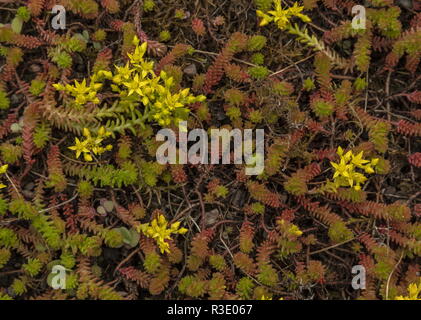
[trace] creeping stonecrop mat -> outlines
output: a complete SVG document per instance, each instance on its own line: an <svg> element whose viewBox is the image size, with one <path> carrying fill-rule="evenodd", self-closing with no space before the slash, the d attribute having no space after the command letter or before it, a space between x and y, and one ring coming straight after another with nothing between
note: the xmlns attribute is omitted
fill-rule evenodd
<svg viewBox="0 0 421 320"><path fill-rule="evenodd" d="M421 300L421 206L421 0L237 0L233 1L145 0L1 0L0 5L0 300L65 299L160 300L272 300L281 305L288 300Z"/></svg>

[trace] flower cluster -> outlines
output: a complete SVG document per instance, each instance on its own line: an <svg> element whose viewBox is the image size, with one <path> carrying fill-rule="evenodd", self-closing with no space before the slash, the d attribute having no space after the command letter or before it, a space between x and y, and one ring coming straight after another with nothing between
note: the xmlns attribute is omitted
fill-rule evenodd
<svg viewBox="0 0 421 320"><path fill-rule="evenodd" d="M280 0L274 0L274 10L268 11L266 13L260 10L256 11L257 15L262 18L260 25L261 26L267 25L271 22L275 22L281 30L286 29L290 23L290 19L295 16L299 18L304 22L311 22L311 19L306 15L301 13L305 7L299 6L296 1L293 6L289 8L285 9L282 8Z"/></svg>
<svg viewBox="0 0 421 320"><path fill-rule="evenodd" d="M157 219L156 217L151 223L143 224L139 225L137 229L138 232L142 232L144 234L148 237L155 239L160 249L161 253L165 252L169 253L169 244L165 240L171 240L171 234L183 234L189 231L185 228L180 228L180 222L176 222L171 224L171 226L167 229L168 223L164 216L160 214Z"/></svg>
<svg viewBox="0 0 421 320"><path fill-rule="evenodd" d="M378 158L375 158L370 161L363 159L363 150L358 155L354 155L352 151L348 151L348 152L344 154L344 150L339 146L336 153L340 156L340 163L331 162L332 166L335 170L333 177L335 187L346 186L354 187L355 190L361 190L361 185L368 179L364 174L354 171L358 168L364 170L365 173L370 174L375 173L374 168L377 164L379 160Z"/></svg>
<svg viewBox="0 0 421 320"><path fill-rule="evenodd" d="M180 121L186 119L189 111L186 105L204 101L206 98L202 95L197 97L190 94L189 87L173 94L174 82L173 77L169 77L163 70L158 77L154 72L154 62L145 61L143 57L147 48L147 43L145 42L139 45L139 39L135 37L134 42L136 46L135 50L133 54L128 54L129 60L125 67L116 68L117 73L114 75L110 72L99 72L103 75L114 82L113 90L119 93L122 98L134 96L134 99L141 101L145 108L145 116L150 120L156 121L160 126L168 126L172 124L176 124Z"/></svg>
<svg viewBox="0 0 421 320"><path fill-rule="evenodd" d="M111 135L111 133L106 131L105 127L101 127L98 131L97 136L93 137L90 132L89 129L85 128L83 130L83 134L86 140L81 141L77 138L75 138L75 145L68 148L76 152L76 159L83 153L84 159L86 161L93 161L93 155L98 155L103 153L112 149L112 145L108 145L105 147L101 146L102 141L107 137Z"/></svg>
<svg viewBox="0 0 421 320"><path fill-rule="evenodd" d="M88 86L85 78L80 83L76 80L74 80L74 85L66 84L67 85L57 84L53 84L54 88L59 91L63 91L69 94L75 98L74 102L78 106L82 106L90 102L97 104L101 101L99 99L97 96L98 91L102 88L102 84L96 82L97 78L94 74L91 78L89 85Z"/></svg>
<svg viewBox="0 0 421 320"><path fill-rule="evenodd" d="M189 88L175 91L176 84L173 77L168 76L166 72L163 71L157 76L154 71L154 61L145 61L144 56L147 49L147 42L140 44L139 38L135 37L133 42L135 46L134 52L128 55L129 61L123 66L115 66L115 71L100 70L91 76L90 85L86 86L86 79L79 83L75 80L75 86L69 85L64 86L60 84L54 85L57 90L64 91L72 95L75 99L76 104L80 105L90 102L99 103L98 92L103 86L103 82L107 80L111 81L111 89L119 95L120 99L117 103L117 107L121 110L130 110L129 114L133 114L133 110L138 111L140 104L143 104L143 113L140 119L158 122L157 123L162 126L168 126L172 124L178 124L179 121L186 120L190 110L185 106L198 102L202 102L207 98L203 95L197 96L192 95Z"/></svg>
<svg viewBox="0 0 421 320"><path fill-rule="evenodd" d="M421 300L421 295L420 297L421 291L421 280L419 285L418 285L415 283L413 283L409 284L408 289L408 296L399 296L395 297L395 300Z"/></svg>
<svg viewBox="0 0 421 320"><path fill-rule="evenodd" d="M6 173L7 169L8 169L8 165L6 164L7 165L0 166L0 174L2 174ZM7 186L1 183L0 184L0 189L4 188Z"/></svg>

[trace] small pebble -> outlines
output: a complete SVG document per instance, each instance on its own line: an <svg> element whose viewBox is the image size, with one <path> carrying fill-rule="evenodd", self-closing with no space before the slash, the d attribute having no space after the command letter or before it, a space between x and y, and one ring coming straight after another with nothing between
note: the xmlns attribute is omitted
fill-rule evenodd
<svg viewBox="0 0 421 320"><path fill-rule="evenodd" d="M30 64L29 71L30 71L34 73L38 73L41 72L41 67L37 64L32 64L31 66Z"/></svg>
<svg viewBox="0 0 421 320"><path fill-rule="evenodd" d="M197 69L195 64L191 64L184 69L184 73L190 76L193 76L197 74Z"/></svg>
<svg viewBox="0 0 421 320"><path fill-rule="evenodd" d="M98 206L96 210L97 210L98 214L105 216L107 213L107 212L103 206Z"/></svg>
<svg viewBox="0 0 421 320"><path fill-rule="evenodd" d="M205 214L206 220L206 225L211 225L217 222L219 215L219 211L218 209L214 209L206 213L206 216Z"/></svg>

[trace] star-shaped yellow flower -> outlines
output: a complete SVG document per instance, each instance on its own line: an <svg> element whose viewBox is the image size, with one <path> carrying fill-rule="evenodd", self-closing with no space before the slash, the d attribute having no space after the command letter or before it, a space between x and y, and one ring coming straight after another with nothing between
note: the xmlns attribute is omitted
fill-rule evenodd
<svg viewBox="0 0 421 320"><path fill-rule="evenodd" d="M147 42L143 42L140 46L136 45L136 48L134 53L132 54L128 54L129 59L132 64L142 63L143 61L143 57L147 49ZM139 40L136 37L134 40L134 43L138 42ZM135 40L137 39L137 41Z"/></svg>
<svg viewBox="0 0 421 320"><path fill-rule="evenodd" d="M346 163L344 158L341 158L340 163L330 162L333 167L335 168L335 172L333 178L335 178L339 176L344 176L342 177L350 178L350 176L349 171L352 170L352 165Z"/></svg>
<svg viewBox="0 0 421 320"><path fill-rule="evenodd" d="M363 151L361 151L357 156L353 155L352 158L351 163L355 165L356 167L360 168L364 168L364 164L371 162L362 158L363 154Z"/></svg>
<svg viewBox="0 0 421 320"><path fill-rule="evenodd" d="M134 93L136 93L140 96L144 96L144 91L143 93L142 88L148 84L148 81L143 81L139 76L139 74L136 74L133 80L129 82L124 82L123 84L126 86L129 91L128 92L128 96L130 96Z"/></svg>
<svg viewBox="0 0 421 320"><path fill-rule="evenodd" d="M68 149L75 151L76 151L76 159L78 159L81 154L84 153L88 153L90 152L87 146L88 141L86 140L81 142L76 136L75 141L75 145L73 146L68 147ZM88 161L92 161L92 158L91 160L87 160ZM85 159L86 160L86 156Z"/></svg>
<svg viewBox="0 0 421 320"><path fill-rule="evenodd" d="M292 7L288 8L288 11L291 16L296 16L300 18L303 22L311 22L311 18L306 15L301 13L304 9L304 6L299 6L297 2L295 2Z"/></svg>
<svg viewBox="0 0 421 320"><path fill-rule="evenodd" d="M128 62L125 66L121 67L115 66L117 73L113 78L112 80L116 83L119 84L126 80L130 79L131 75L134 71L135 70L131 69L129 64Z"/></svg>
<svg viewBox="0 0 421 320"><path fill-rule="evenodd" d="M84 94L89 92L91 88L86 85L86 79L82 79L84 80L80 83L76 80L74 80L75 86L75 92L80 94Z"/></svg>
<svg viewBox="0 0 421 320"><path fill-rule="evenodd" d="M280 0L274 0L274 6L275 4L274 10L271 10L266 13L259 10L256 11L257 16L261 17L260 26L264 26L273 21L277 24L278 28L282 30L286 28L286 27L290 25L290 19L295 16L299 18L304 22L311 22L311 19L307 15L300 13L304 10L304 6L299 6L296 1L291 8L283 9Z"/></svg>

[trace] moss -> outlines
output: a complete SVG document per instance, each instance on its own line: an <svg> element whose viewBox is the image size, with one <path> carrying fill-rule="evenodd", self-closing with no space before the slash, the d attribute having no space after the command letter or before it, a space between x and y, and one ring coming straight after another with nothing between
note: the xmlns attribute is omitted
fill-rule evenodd
<svg viewBox="0 0 421 320"><path fill-rule="evenodd" d="M10 105L10 101L8 97L7 96L6 92L0 90L0 109L6 110L9 109Z"/></svg>
<svg viewBox="0 0 421 320"><path fill-rule="evenodd" d="M169 41L171 38L171 34L168 30L164 30L159 33L159 37L160 41L165 42Z"/></svg>
<svg viewBox="0 0 421 320"><path fill-rule="evenodd" d="M248 73L249 73L251 77L257 80L261 80L266 78L270 73L270 72L266 67L262 66L256 66L248 69Z"/></svg>

